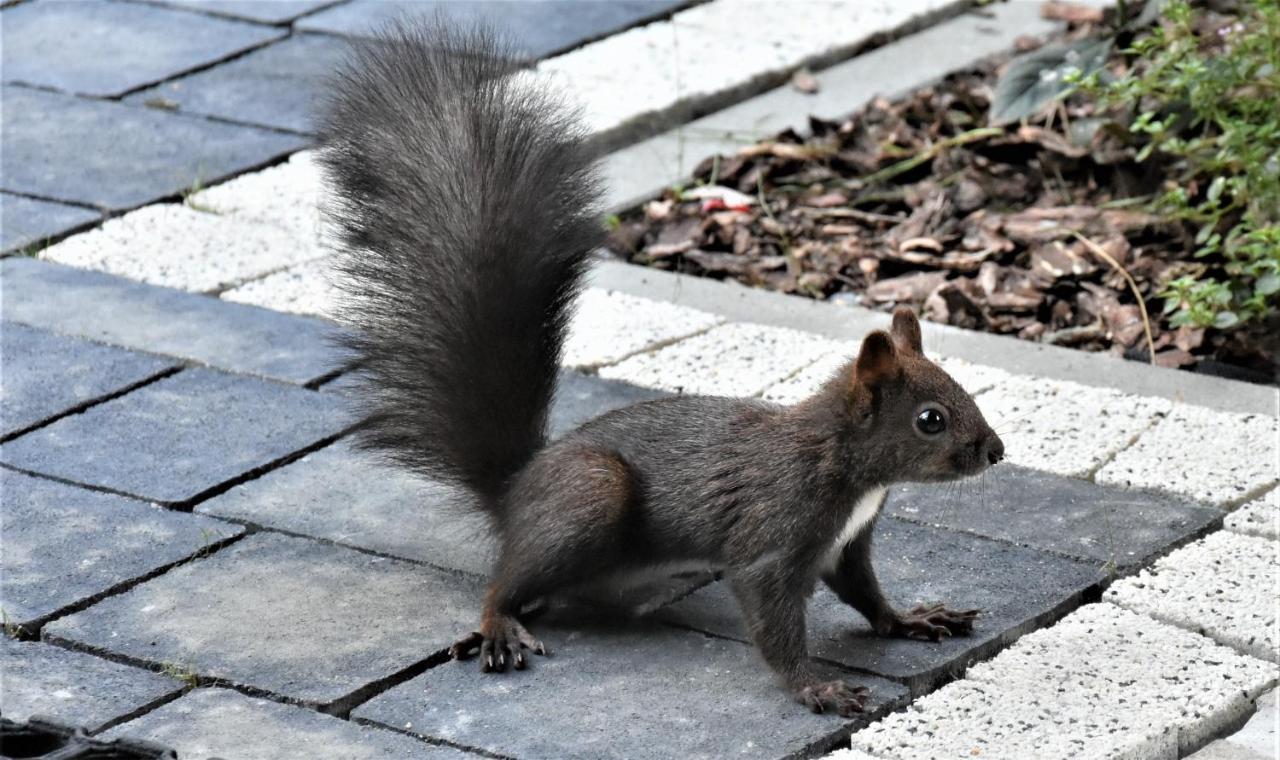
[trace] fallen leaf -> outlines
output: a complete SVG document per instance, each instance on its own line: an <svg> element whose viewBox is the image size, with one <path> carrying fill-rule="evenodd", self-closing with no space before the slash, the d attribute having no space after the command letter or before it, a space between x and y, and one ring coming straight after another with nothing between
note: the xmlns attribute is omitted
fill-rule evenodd
<svg viewBox="0 0 1280 760"><path fill-rule="evenodd" d="M1041 15L1044 19L1061 21L1078 24L1099 24L1104 20L1103 8L1059 0L1046 0L1041 7Z"/></svg>

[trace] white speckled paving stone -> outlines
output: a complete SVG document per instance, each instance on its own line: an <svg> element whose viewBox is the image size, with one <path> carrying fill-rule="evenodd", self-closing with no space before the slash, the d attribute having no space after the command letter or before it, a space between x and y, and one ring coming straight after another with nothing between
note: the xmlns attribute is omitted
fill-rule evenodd
<svg viewBox="0 0 1280 760"><path fill-rule="evenodd" d="M1008 462L1067 476L1085 476L1101 466L1108 458L1128 445L1160 415L1169 411L1170 403L1161 399L1128 395L1114 390L1097 388L1066 381L1011 375L978 397L978 404L987 421L1003 440Z"/></svg>
<svg viewBox="0 0 1280 760"><path fill-rule="evenodd" d="M636 353L666 344L706 330L724 321L722 317L698 310L597 288L588 288L579 297L562 359L563 365L575 367L595 367L616 362Z"/></svg>
<svg viewBox="0 0 1280 760"><path fill-rule="evenodd" d="M729 323L650 353L640 354L600 370L599 376L622 380L638 385L685 393L730 396L753 396L823 357L844 350L840 343L791 329L743 323Z"/></svg>
<svg viewBox="0 0 1280 760"><path fill-rule="evenodd" d="M1121 606L1208 636L1219 642L1255 656L1280 662L1280 639L1277 635L1277 591L1280 587L1280 547L1270 540L1226 531L1219 531L1168 555L1135 576L1119 580L1105 592L1105 599Z"/></svg>
<svg viewBox="0 0 1280 760"><path fill-rule="evenodd" d="M1235 652L1208 639L1105 603L1085 606L1050 628L1029 634L993 660L973 666L966 676L852 736L852 746L886 759L919 760L962 758L1154 758L1173 760L1236 723L1252 710L1252 701L1277 681L1275 666Z"/></svg>
<svg viewBox="0 0 1280 760"><path fill-rule="evenodd" d="M860 750L851 748L845 748L826 756L831 760L878 760L876 757Z"/></svg>
<svg viewBox="0 0 1280 760"><path fill-rule="evenodd" d="M844 343L840 349L835 348L828 354L789 377L768 387L763 394L763 399L783 404L795 404L811 396L842 367L856 356L859 347L858 343Z"/></svg>
<svg viewBox="0 0 1280 760"><path fill-rule="evenodd" d="M977 395L1000 387L1007 382L1019 377L999 368L973 363L954 357L931 357L945 371L971 395Z"/></svg>
<svg viewBox="0 0 1280 760"><path fill-rule="evenodd" d="M241 760L465 760L469 755L454 749L430 745L399 733L362 725L303 708L248 696L224 688L200 688L135 720L114 727L103 735L108 739L127 737L151 741L175 749L182 760L210 760L214 758L234 758Z"/></svg>
<svg viewBox="0 0 1280 760"><path fill-rule="evenodd" d="M325 227L320 205L324 196L322 175L314 159L314 151L301 151L290 157L288 161L257 172L244 175L194 194L189 200L193 205L225 215L284 228L300 235L320 240Z"/></svg>
<svg viewBox="0 0 1280 760"><path fill-rule="evenodd" d="M325 252L317 242L270 225L198 211L181 204L154 204L103 223L102 227L71 237L41 252L41 258L73 266L103 271L152 284L199 292L210 292L321 256Z"/></svg>
<svg viewBox="0 0 1280 760"><path fill-rule="evenodd" d="M1169 491L1219 505L1236 502L1280 480L1277 462L1277 448L1280 444L1280 421L1273 417L1225 413L1200 407L1180 405L1096 474L1097 482Z"/></svg>
<svg viewBox="0 0 1280 760"><path fill-rule="evenodd" d="M1224 523L1225 527L1235 532L1273 539L1280 539L1280 489L1272 491L1265 496L1241 507L1227 516Z"/></svg>
<svg viewBox="0 0 1280 760"><path fill-rule="evenodd" d="M21 722L33 716L41 716L91 731L178 691L183 686L180 682L157 673L39 642L18 642L0 634L0 670L3 674L3 683L0 687L0 712L8 719Z"/></svg>
<svg viewBox="0 0 1280 760"><path fill-rule="evenodd" d="M329 282L328 275L331 262L327 256L282 270L223 292L219 296L225 300L259 306L277 311L314 316L333 317L340 292Z"/></svg>
<svg viewBox="0 0 1280 760"><path fill-rule="evenodd" d="M649 116L665 113L711 97L725 98L737 91L761 86L761 81L779 78L808 59L837 56L841 50L851 50L874 35L886 33L922 15L949 5L948 0L905 0L901 2L850 0L805 3L802 7L745 0L738 2L713 2L676 14L672 19L629 30L539 63L537 73L555 80L582 100L587 123L594 132L609 132Z"/></svg>

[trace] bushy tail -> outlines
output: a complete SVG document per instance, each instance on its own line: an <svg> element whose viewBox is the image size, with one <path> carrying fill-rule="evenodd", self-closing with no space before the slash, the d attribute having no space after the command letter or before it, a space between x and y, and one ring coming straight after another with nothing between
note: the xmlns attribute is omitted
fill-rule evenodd
<svg viewBox="0 0 1280 760"><path fill-rule="evenodd" d="M395 23L375 38L357 43L333 81L321 125L320 161L332 190L329 213L342 245L335 279L343 296L339 314L350 332L342 339L356 370L356 397L363 420L357 442L422 473L478 492L486 509L495 510L507 482L545 442L545 428L571 305L603 229L594 207L600 183L577 113L516 69L511 49L486 28L455 29L439 21L422 24Z"/></svg>

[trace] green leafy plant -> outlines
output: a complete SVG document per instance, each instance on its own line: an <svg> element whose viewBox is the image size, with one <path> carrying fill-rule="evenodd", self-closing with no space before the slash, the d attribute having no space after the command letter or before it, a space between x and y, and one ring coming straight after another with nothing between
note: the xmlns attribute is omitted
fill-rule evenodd
<svg viewBox="0 0 1280 760"><path fill-rule="evenodd" d="M1280 300L1280 95L1280 0L1241 1L1238 17L1216 22L1185 0L1167 0L1162 6L1162 18L1124 51L1133 62L1127 74L1102 85L1095 77L1083 88L1103 104L1132 114L1127 129L1140 146L1135 159L1156 164L1167 177L1164 191L1154 201L1154 211L1183 222L1193 231L1195 266L1168 282L1161 293L1171 324L1227 329L1273 314Z"/></svg>

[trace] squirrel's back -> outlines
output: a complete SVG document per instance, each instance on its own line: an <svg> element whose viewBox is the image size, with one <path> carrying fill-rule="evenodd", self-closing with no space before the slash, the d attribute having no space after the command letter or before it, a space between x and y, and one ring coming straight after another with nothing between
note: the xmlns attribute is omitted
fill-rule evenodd
<svg viewBox="0 0 1280 760"><path fill-rule="evenodd" d="M332 194L329 211L341 244L336 282L342 294L339 316L349 329L342 340L355 373L355 396L362 419L357 441L427 475L468 487L492 508L510 478L545 444L545 424L571 308L589 257L603 234L594 206L600 182L577 113L519 71L510 48L486 28L456 29L438 21L422 24L396 23L372 39L357 42L333 81L321 123L321 160Z"/></svg>

